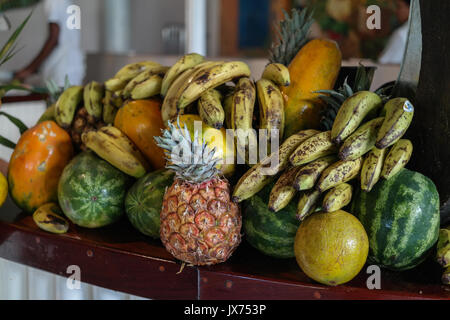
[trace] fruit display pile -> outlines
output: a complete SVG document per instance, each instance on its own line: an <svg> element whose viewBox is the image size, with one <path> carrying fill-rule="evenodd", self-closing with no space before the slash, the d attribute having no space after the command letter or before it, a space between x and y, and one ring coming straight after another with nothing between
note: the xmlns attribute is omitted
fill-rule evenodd
<svg viewBox="0 0 450 320"><path fill-rule="evenodd" d="M437 248L437 260L446 270L441 278L445 284L450 282L450 229L440 229L439 194L431 180L419 173L405 168L413 154L413 143L404 137L413 120L414 106L407 98L389 96L386 92L369 90L371 82L362 65L351 88L346 80L341 88L333 91L342 64L340 51L335 41L320 39L306 40L312 21L309 11L294 11L280 25L278 42L272 49L269 62L260 76L252 74L247 64L241 61L211 61L196 53L184 55L173 66L163 66L153 61L136 62L123 67L110 80L66 88L33 128L24 131L9 161L8 182L10 196L21 209L31 214L37 226L49 232L64 233L71 229L69 222L81 228L100 228L115 223L124 215L138 231L149 237L158 239L174 258L192 265L212 265L224 262L246 241L256 250L275 259L295 258L303 272L315 281L332 286L343 284L354 278L367 262L398 271L414 268L423 261Z"/></svg>

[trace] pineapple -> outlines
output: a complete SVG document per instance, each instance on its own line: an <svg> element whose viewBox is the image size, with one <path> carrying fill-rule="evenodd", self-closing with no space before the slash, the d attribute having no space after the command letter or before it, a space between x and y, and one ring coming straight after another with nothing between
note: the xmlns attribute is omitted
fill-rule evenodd
<svg viewBox="0 0 450 320"><path fill-rule="evenodd" d="M166 190L160 215L161 222L160 231L160 238L166 249L176 258L184 262L194 265L212 265L226 261L238 246L241 240L241 234L242 220L239 206L230 200L230 186L227 180L220 176L220 172L216 167L219 160L214 157L215 149L211 150L205 143L199 141L197 131L192 139L187 127L181 129L178 118L177 125L169 124L161 137L154 137L159 147L164 148L168 162L167 168L172 170L176 173L175 180L172 186ZM176 150L182 150L181 156L176 155Z"/></svg>
<svg viewBox="0 0 450 320"><path fill-rule="evenodd" d="M360 64L355 77L353 86L348 85L348 79L345 79L343 86L336 90L321 90L316 92L322 94L318 97L326 104L326 107L322 114L321 125L321 130L326 131L331 130L338 111L345 100L354 94L360 91L366 91L370 89L375 70L370 68L368 73L364 65ZM393 88L391 87L387 87L382 89L375 91L383 100L385 103L389 98L389 96L385 94Z"/></svg>

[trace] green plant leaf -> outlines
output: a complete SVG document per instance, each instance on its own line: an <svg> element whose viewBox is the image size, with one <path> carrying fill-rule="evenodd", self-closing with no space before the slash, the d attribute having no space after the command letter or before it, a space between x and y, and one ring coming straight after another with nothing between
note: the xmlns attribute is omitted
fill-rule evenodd
<svg viewBox="0 0 450 320"><path fill-rule="evenodd" d="M8 118L13 124L17 126L21 134L21 135L26 131L28 130L28 127L19 119L4 112L0 111L0 115L2 115Z"/></svg>
<svg viewBox="0 0 450 320"><path fill-rule="evenodd" d="M6 147L11 149L15 149L16 146L17 145L8 139L0 135L0 145L2 145Z"/></svg>
<svg viewBox="0 0 450 320"><path fill-rule="evenodd" d="M10 59L17 53L15 43L18 37L27 23L31 17L31 16L33 12L32 10L29 15L27 17L22 23L14 32L0 51L0 65L4 64L6 62Z"/></svg>

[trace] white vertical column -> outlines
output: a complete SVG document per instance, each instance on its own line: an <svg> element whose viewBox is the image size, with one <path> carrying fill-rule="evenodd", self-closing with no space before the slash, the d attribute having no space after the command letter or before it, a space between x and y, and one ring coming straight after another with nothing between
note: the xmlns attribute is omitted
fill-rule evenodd
<svg viewBox="0 0 450 320"><path fill-rule="evenodd" d="M186 52L190 53L194 52L199 54L206 55L207 53L207 7L206 0L185 0L185 10L186 32Z"/></svg>
<svg viewBox="0 0 450 320"><path fill-rule="evenodd" d="M107 52L116 53L127 53L130 49L131 25L131 5L129 0L107 0L103 1L105 9L105 48Z"/></svg>

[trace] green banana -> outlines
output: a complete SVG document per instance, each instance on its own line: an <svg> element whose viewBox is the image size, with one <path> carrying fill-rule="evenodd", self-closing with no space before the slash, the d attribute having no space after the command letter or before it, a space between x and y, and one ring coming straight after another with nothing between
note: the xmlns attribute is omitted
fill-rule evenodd
<svg viewBox="0 0 450 320"><path fill-rule="evenodd" d="M261 79L256 83L259 106L260 125L259 130L263 129L267 130L267 142L269 146L271 140L272 130L278 130L279 139L282 140L284 132L285 121L284 100L280 90L272 81L265 79Z"/></svg>
<svg viewBox="0 0 450 320"><path fill-rule="evenodd" d="M108 79L105 83L105 86L106 90L111 91L116 91L124 89L128 82L120 79L114 78L110 78L112 79Z"/></svg>
<svg viewBox="0 0 450 320"><path fill-rule="evenodd" d="M363 125L344 141L339 151L339 158L344 161L353 160L358 158L362 156L371 150L375 145L377 135L380 128L385 118L381 117L372 120Z"/></svg>
<svg viewBox="0 0 450 320"><path fill-rule="evenodd" d="M317 206L320 202L321 194L318 190L313 190L311 191L305 192L300 199L298 203L296 216L298 220L302 221L310 215L316 210Z"/></svg>
<svg viewBox="0 0 450 320"><path fill-rule="evenodd" d="M38 124L45 121L55 121L55 114L56 104L53 104L47 108L44 112L39 119L37 123Z"/></svg>
<svg viewBox="0 0 450 320"><path fill-rule="evenodd" d="M48 203L41 206L34 212L32 216L33 220L40 229L53 233L58 234L62 234L67 232L69 228L69 222L63 217L63 213L59 206L55 203Z"/></svg>
<svg viewBox="0 0 450 320"><path fill-rule="evenodd" d="M84 105L89 115L93 116L97 120L102 118L103 108L103 100L105 91L104 86L100 83L93 81L85 85L84 92Z"/></svg>
<svg viewBox="0 0 450 320"><path fill-rule="evenodd" d="M185 55L180 59L168 70L163 79L161 87L161 95L164 97L167 93L169 88L175 80L178 77L185 71L196 66L204 61L204 56L194 53L189 54Z"/></svg>
<svg viewBox="0 0 450 320"><path fill-rule="evenodd" d="M387 149L377 149L375 146L367 155L363 163L361 171L361 188L363 191L370 192L375 185L380 179L385 157L387 153Z"/></svg>
<svg viewBox="0 0 450 320"><path fill-rule="evenodd" d="M312 135L318 132L315 130L307 130L298 133L288 138L280 147L278 151L273 153L249 169L238 181L234 188L232 196L234 202L241 202L251 197L257 193L273 180L276 175L288 166L288 160L289 156L296 146Z"/></svg>
<svg viewBox="0 0 450 320"><path fill-rule="evenodd" d="M345 207L351 202L353 189L352 186L346 183L342 183L329 191L325 196L323 202L322 209L326 212L334 212L339 210Z"/></svg>
<svg viewBox="0 0 450 320"><path fill-rule="evenodd" d="M74 118L77 107L82 102L83 98L83 86L72 86L63 92L58 99L55 106L55 118L58 125L66 129L70 127Z"/></svg>
<svg viewBox="0 0 450 320"><path fill-rule="evenodd" d="M225 62L207 69L197 74L193 80L187 86L183 91L177 103L177 109L181 110L191 103L198 99L203 93L212 88L214 88L230 81L242 77L249 77L251 73L247 64L240 61L233 61L231 62Z"/></svg>
<svg viewBox="0 0 450 320"><path fill-rule="evenodd" d="M103 122L106 124L113 124L116 115L118 110L118 107L116 107L112 94L110 91L105 91L105 96L103 102Z"/></svg>
<svg viewBox="0 0 450 320"><path fill-rule="evenodd" d="M322 173L327 167L331 165L337 161L337 157L333 155L320 158L304 166L303 167L299 166L300 169L297 174L295 178L293 183L293 187L297 190L301 191L308 190L313 188L320 177Z"/></svg>
<svg viewBox="0 0 450 320"><path fill-rule="evenodd" d="M279 178L272 189L269 198L269 204L268 202L269 209L273 212L277 212L285 208L294 197L296 192L292 185L294 179L300 167L291 167L284 172Z"/></svg>
<svg viewBox="0 0 450 320"><path fill-rule="evenodd" d="M289 159L290 163L295 166L303 165L328 155L334 154L338 151L337 147L331 140L331 131L325 131L317 134L308 139L298 146L296 150L292 154Z"/></svg>
<svg viewBox="0 0 450 320"><path fill-rule="evenodd" d="M381 107L382 103L382 99L377 94L367 91L361 91L346 99L340 108L335 119L331 132L331 140L337 144L341 144L346 139L355 131L370 112Z"/></svg>
<svg viewBox="0 0 450 320"><path fill-rule="evenodd" d="M155 74L151 76L146 80L141 83L137 84L133 89L131 93L131 98L134 100L147 99L160 94L162 79L161 75L157 74Z"/></svg>
<svg viewBox="0 0 450 320"><path fill-rule="evenodd" d="M357 177L360 172L362 164L362 157L354 160L348 161L339 161L325 169L320 178L318 182L316 187L318 191L323 192L339 185L339 184L347 182Z"/></svg>
<svg viewBox="0 0 450 320"><path fill-rule="evenodd" d="M394 145L391 149L386 157L382 170L381 175L385 180L389 179L396 174L403 168L404 168L409 161L411 157L413 149L413 146L410 140L404 139L400 139Z"/></svg>
<svg viewBox="0 0 450 320"><path fill-rule="evenodd" d="M289 70L285 65L278 63L269 63L265 68L262 75L262 78L273 81L273 82L279 86L289 86L290 84L290 75Z"/></svg>
<svg viewBox="0 0 450 320"><path fill-rule="evenodd" d="M436 260L439 264L445 268L450 267L450 229L446 228L444 228L439 230L439 236L437 246Z"/></svg>
<svg viewBox="0 0 450 320"><path fill-rule="evenodd" d="M138 85L144 84L144 87L146 86L144 83L145 83L154 76L158 75L162 78L169 68L169 67L162 66L159 66L155 67L151 67L142 72L130 81L128 83L125 87L122 92L122 97L127 98L131 97L133 91ZM159 90L158 95L160 91L161 90Z"/></svg>
<svg viewBox="0 0 450 320"><path fill-rule="evenodd" d="M198 101L198 108L199 114L203 122L217 129L221 129L223 126L225 118L225 112L222 105L222 96L220 92L214 89L210 89L203 94Z"/></svg>
<svg viewBox="0 0 450 320"><path fill-rule="evenodd" d="M384 108L386 114L385 119L378 133L376 141L376 147L379 149L387 148L397 142L405 133L411 124L414 114L414 107L408 99L404 98L396 98L388 101Z"/></svg>

